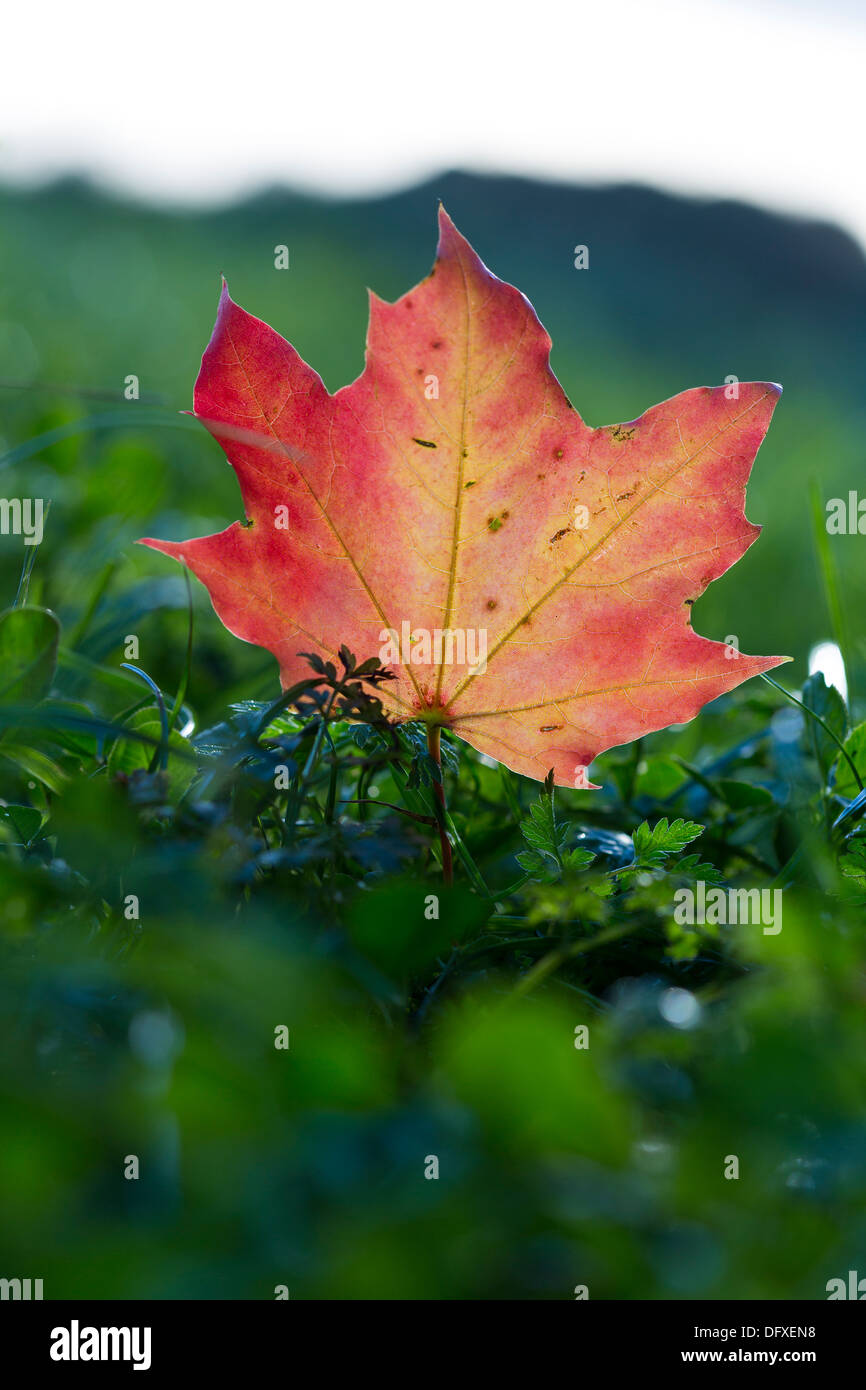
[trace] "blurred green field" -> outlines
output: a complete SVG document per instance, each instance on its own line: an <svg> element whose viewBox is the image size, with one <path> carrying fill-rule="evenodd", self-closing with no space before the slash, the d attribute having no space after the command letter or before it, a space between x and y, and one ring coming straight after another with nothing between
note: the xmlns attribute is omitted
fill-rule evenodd
<svg viewBox="0 0 866 1390"><path fill-rule="evenodd" d="M826 500L865 485L862 452L866 265L842 232L724 203L689 203L641 189L574 189L452 174L378 202L325 204L277 190L227 211L180 212L121 205L78 183L0 195L0 492L52 503L26 599L59 617L59 653L31 613L33 669L0 625L0 1277L43 1278L46 1298L244 1298L413 1299L571 1298L585 1284L592 1299L826 1298L825 1283L866 1261L866 1044L863 916L866 856L857 786L832 735L866 778L863 538L831 538L849 634L849 708L818 679L804 686L810 646L833 635L810 515L810 479ZM340 721L296 800L272 793L275 756L305 761L312 727L289 717L254 733L263 705L279 695L275 661L224 632L198 585L188 685L166 776L108 721L144 718L159 740L159 709L142 681L121 668L128 636L169 707L185 677L188 624L187 586L169 560L133 545L141 534L177 538L221 529L239 516L238 486L217 444L185 416L224 273L236 300L285 334L334 390L362 370L367 285L393 299L430 269L439 196L493 271L525 290L554 339L553 365L578 410L592 425L630 419L678 390L726 378L779 380L786 389L749 485L748 516L766 528L758 544L695 607L696 631L795 659L781 674L832 734L760 681L711 706L692 724L599 759L600 794L556 793L567 846L596 854L591 868L561 863L525 883L515 858L540 790L454 743L446 781L460 854L457 887L445 894L428 826L376 808L339 809L365 794L430 812L422 764L408 742L392 767ZM691 935L671 928L672 887L706 870L735 885L785 889L782 933L747 925ZM629 870L639 825L665 817L703 825L697 868L679 850ZM21 601L22 539L0 535L0 610ZM590 246L590 270L573 269L574 245ZM290 270L274 269L276 245L289 246ZM139 378L141 400L123 399L128 375ZM440 919L423 916L429 894L441 897Z"/></svg>

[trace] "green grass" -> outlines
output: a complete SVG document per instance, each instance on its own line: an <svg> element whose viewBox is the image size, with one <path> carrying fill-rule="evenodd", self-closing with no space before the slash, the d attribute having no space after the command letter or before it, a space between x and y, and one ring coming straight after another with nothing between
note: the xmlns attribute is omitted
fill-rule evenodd
<svg viewBox="0 0 866 1390"><path fill-rule="evenodd" d="M193 709L139 671L99 667L74 654L39 608L23 606L0 623L2 760L2 1121L0 1180L14 1198L4 1230L4 1266L37 1271L53 1297L268 1297L282 1283L297 1297L567 1297L584 1282L594 1297L822 1297L825 1281L855 1264L863 1206L863 907L866 897L865 809L836 740L866 769L865 743L836 694L814 677L801 694L818 718L793 725L778 691L762 681L715 703L691 726L606 755L602 793L555 792L491 766L464 745L443 739L443 766L456 868L454 888L443 886L433 790L438 775L419 726L390 729L376 708L374 684L326 668L277 701L227 704L220 723L192 732ZM784 889L782 927L677 924L676 892L703 887ZM141 1162L138 1181L123 1177L130 1154ZM732 1154L741 1164L737 1181L722 1176ZM289 1029L289 1049L274 1046L278 1029ZM439 1180L423 1177L435 1155Z"/></svg>

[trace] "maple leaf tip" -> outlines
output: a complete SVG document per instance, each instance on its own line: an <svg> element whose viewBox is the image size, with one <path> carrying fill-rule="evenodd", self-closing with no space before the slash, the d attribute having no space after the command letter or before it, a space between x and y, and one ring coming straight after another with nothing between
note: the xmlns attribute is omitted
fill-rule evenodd
<svg viewBox="0 0 866 1390"><path fill-rule="evenodd" d="M441 256L445 248L451 243L462 243L466 240L461 234L442 203L440 202L438 211L439 243L436 253Z"/></svg>
<svg viewBox="0 0 866 1390"><path fill-rule="evenodd" d="M762 674L782 665L792 662L794 658L790 656L773 656L763 658L757 657L748 659L760 664L760 670L753 674Z"/></svg>
<svg viewBox="0 0 866 1390"><path fill-rule="evenodd" d="M162 553L186 566L187 562L183 550L185 543L165 541L153 538L138 538L135 543Z"/></svg>
<svg viewBox="0 0 866 1390"><path fill-rule="evenodd" d="M775 407L783 393L783 388L780 384L773 382L757 382L753 384L767 396L772 397L771 404L771 409L775 409Z"/></svg>
<svg viewBox="0 0 866 1390"><path fill-rule="evenodd" d="M226 313L232 308L237 307L231 297L226 277L222 274L220 277L221 284L217 318L219 320L221 314Z"/></svg>

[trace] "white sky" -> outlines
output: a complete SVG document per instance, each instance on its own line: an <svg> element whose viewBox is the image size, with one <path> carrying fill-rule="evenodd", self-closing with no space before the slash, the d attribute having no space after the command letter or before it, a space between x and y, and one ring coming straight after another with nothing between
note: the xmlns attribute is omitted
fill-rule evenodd
<svg viewBox="0 0 866 1390"><path fill-rule="evenodd" d="M88 172L117 188L173 201L221 201L273 181L330 192L378 192L449 167L510 171L577 181L637 180L676 190L733 196L842 222L866 244L863 95L866 78L866 3L855 0L501 0L495 4L472 0L237 0L232 4L166 0L84 0L76 5L50 0L48 5L7 5L2 25L3 71L0 80L0 180L30 180L60 171Z"/></svg>

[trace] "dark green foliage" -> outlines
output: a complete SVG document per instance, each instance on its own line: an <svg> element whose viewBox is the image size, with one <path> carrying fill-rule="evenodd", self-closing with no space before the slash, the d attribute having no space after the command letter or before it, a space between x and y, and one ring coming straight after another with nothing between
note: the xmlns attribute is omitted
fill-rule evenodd
<svg viewBox="0 0 866 1390"><path fill-rule="evenodd" d="M374 691L387 674L344 651L336 665L312 659L309 679L275 699L230 701L220 722L195 734L185 703L166 742L159 713L172 703L156 686L123 686L131 703L115 717L102 707L117 684L96 669L72 701L63 643L48 694L0 714L12 750L0 827L3 930L1 1182L17 1199L3 1239L6 1265L38 1268L58 1296L269 1297L281 1282L297 1297L567 1297L576 1282L611 1297L822 1296L825 1281L854 1262L865 1139L856 1096L865 1079L860 994L866 868L857 799L844 800L804 727L793 779L812 789L793 811L768 727L780 697L763 684L716 703L692 726L610 754L599 794L539 788L449 742L444 764L459 882L449 893L440 882L433 787L423 726L389 727ZM759 924L676 926L671 908L677 887L770 886L786 881L784 931L765 937ZM687 770L656 813L640 788L675 759ZM842 831L827 832L826 798L850 817ZM742 1160L738 1181L722 1176L728 1154ZM122 1176L128 1154L141 1159L137 1182ZM440 1179L423 1178L429 1154L439 1157ZM62 1211L63 1244L43 1214ZM289 1028L289 1050L273 1047L278 1027Z"/></svg>

